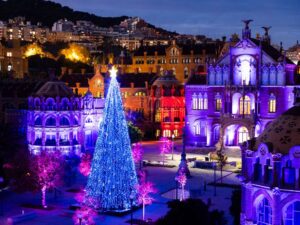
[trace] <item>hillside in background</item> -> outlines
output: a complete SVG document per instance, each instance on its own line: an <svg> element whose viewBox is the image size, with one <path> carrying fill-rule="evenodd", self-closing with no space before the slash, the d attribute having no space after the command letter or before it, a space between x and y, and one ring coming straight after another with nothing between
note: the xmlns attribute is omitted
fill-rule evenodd
<svg viewBox="0 0 300 225"><path fill-rule="evenodd" d="M109 27L114 25L118 25L122 21L128 17L124 16L118 17L102 17L92 14L84 12L76 11L70 8L54 2L41 0L5 0L7 1L0 0L0 20L7 20L19 16L25 17L29 21L35 24L40 21L44 26L52 27L53 23L60 19L65 18L72 21L81 20L85 20L93 22L96 25L103 27Z"/></svg>

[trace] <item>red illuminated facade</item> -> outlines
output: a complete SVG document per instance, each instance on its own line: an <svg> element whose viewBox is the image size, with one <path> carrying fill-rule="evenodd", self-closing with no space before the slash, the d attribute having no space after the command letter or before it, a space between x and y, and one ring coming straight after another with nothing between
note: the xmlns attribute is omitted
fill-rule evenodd
<svg viewBox="0 0 300 225"><path fill-rule="evenodd" d="M151 87L150 100L150 108L151 120L154 124L155 136L158 137L162 136L167 137L172 137L173 133L175 138L182 135L182 129L184 124L185 110L184 90L184 86L178 81L172 71L168 71L167 73L161 76L156 79Z"/></svg>

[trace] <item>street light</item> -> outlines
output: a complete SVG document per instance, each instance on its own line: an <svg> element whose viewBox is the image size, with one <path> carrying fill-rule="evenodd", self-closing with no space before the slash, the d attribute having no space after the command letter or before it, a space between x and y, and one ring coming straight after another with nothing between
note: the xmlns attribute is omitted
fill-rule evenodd
<svg viewBox="0 0 300 225"><path fill-rule="evenodd" d="M174 152L174 140L175 136L173 132L172 137L172 160L174 160L173 156Z"/></svg>

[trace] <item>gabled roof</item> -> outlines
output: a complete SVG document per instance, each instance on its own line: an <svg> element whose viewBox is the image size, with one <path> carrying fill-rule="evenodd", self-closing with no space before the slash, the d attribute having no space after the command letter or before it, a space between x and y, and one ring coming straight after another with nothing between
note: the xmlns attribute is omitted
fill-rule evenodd
<svg viewBox="0 0 300 225"><path fill-rule="evenodd" d="M279 50L278 50L271 45L267 43L262 41L261 43L262 49L266 54L276 61L278 61L278 59L282 57L283 60L284 56ZM260 44L260 40L255 39L251 38L251 41L257 45L258 47ZM285 59L287 64L294 64L290 59L286 57Z"/></svg>

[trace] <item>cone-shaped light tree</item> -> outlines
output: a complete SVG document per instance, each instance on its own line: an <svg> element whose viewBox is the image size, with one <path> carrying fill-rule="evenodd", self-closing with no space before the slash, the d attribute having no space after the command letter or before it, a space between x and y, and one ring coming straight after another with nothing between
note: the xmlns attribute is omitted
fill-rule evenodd
<svg viewBox="0 0 300 225"><path fill-rule="evenodd" d="M136 192L137 178L133 159L131 151L131 145L128 130L128 126L124 114L119 84L116 79L117 70L113 67L110 71L111 79L106 98L103 121L101 122L92 162L91 170L86 188L86 193L87 199L93 199L94 208L101 208L104 210L125 210L131 208L131 201L130 196L136 196ZM89 204L87 200L85 204ZM134 200L135 205L136 200Z"/></svg>

